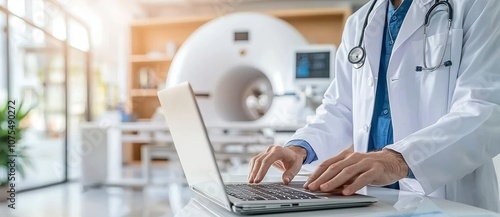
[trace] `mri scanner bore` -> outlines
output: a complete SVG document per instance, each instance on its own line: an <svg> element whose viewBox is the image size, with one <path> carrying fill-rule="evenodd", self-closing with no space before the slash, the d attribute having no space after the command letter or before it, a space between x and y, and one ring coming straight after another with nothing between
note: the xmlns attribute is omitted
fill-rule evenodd
<svg viewBox="0 0 500 217"><path fill-rule="evenodd" d="M314 91L307 91L321 96L333 77L331 68L335 50L333 45L323 46L311 46L301 34L288 23L272 16L257 13L243 12L224 16L207 23L194 32L183 44L174 58L168 74L167 87L186 81L190 82L197 97L201 112L207 124L223 124L235 122L250 122L259 124L286 125L296 125L299 120L305 120L304 113L303 103L296 103L310 96L302 94L308 86L315 86ZM296 55L307 57L311 64L307 69L301 64L302 73L312 73L304 76L296 77ZM313 106L318 104L306 103Z"/></svg>
<svg viewBox="0 0 500 217"><path fill-rule="evenodd" d="M257 120L265 115L270 108L273 98L273 89L269 80L265 74L256 68L248 66L238 66L226 71L228 72L226 76L220 78L219 85L215 87L214 94L215 108L223 119L229 121L252 121Z"/></svg>

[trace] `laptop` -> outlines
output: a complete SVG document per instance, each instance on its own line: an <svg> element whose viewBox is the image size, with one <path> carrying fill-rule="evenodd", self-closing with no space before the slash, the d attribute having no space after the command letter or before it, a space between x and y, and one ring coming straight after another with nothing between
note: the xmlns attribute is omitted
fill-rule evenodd
<svg viewBox="0 0 500 217"><path fill-rule="evenodd" d="M376 202L376 198L363 195L344 196L327 193L308 192L302 186L304 182L291 182L288 186L281 183L264 183L258 184L236 183L224 183L217 165L213 149L193 92L189 83L184 83L159 91L158 96L178 155L189 186L196 193L229 211L239 214L261 214L298 211L366 206Z"/></svg>

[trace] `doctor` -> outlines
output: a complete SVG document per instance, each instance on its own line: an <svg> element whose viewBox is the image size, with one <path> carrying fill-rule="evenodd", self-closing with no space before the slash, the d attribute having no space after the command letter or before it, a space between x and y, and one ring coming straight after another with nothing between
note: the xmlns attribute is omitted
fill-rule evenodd
<svg viewBox="0 0 500 217"><path fill-rule="evenodd" d="M302 165L317 161L321 163L304 186L308 190L328 192L340 188L345 195L350 195L367 185L383 186L435 196L499 212L499 200L497 182L492 160L500 151L500 29L498 25L500 18L500 0L452 0L446 1L424 0L372 0L349 18L346 24L343 38L336 57L335 70L336 77L328 89L313 121L295 133L291 140L284 146L273 146L253 158L249 175L249 183L260 183L271 165L283 170L283 183L288 184L299 171Z"/></svg>

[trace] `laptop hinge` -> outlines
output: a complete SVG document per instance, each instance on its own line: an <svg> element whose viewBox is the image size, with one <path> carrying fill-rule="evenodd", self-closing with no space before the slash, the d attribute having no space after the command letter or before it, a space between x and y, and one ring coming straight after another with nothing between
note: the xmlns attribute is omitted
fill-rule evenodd
<svg viewBox="0 0 500 217"><path fill-rule="evenodd" d="M223 207L230 211L233 211L232 208L234 204L232 202L228 197L229 204L226 204L216 198L206 194L205 193L201 191L196 189L196 187L192 186L189 187L192 189L192 190L206 199L215 203L218 205ZM227 195L226 196L227 198Z"/></svg>

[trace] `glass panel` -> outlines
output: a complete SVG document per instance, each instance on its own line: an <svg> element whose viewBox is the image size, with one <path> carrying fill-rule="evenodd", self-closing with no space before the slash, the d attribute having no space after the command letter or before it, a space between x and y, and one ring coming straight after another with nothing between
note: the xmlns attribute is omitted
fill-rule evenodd
<svg viewBox="0 0 500 217"><path fill-rule="evenodd" d="M8 71L6 67L7 66L6 61L6 50L5 43L6 37L5 31L0 31L0 79L0 105L4 103L7 97L7 76L6 72ZM0 11L0 29L4 29L6 25L5 24L5 20L6 16L5 13L4 13Z"/></svg>
<svg viewBox="0 0 500 217"><path fill-rule="evenodd" d="M7 101L7 76L6 72L7 72L6 62L5 41L6 37L5 36L5 31L0 31L0 106L4 106ZM0 163L0 183L5 183L8 179L7 167L4 163ZM0 142L0 159L4 159L6 152L3 148L5 144L6 140L4 136L0 136L1 141ZM5 14L0 11L0 29L5 29ZM0 126L1 130L5 130ZM6 114L0 114L1 116ZM0 122L1 126L3 123Z"/></svg>
<svg viewBox="0 0 500 217"><path fill-rule="evenodd" d="M87 58L86 54L76 49L70 48L69 51L69 71L68 84L70 88L68 89L69 99L69 108L68 143L69 159L68 163L69 175L69 179L75 179L80 177L81 159L82 152L80 147L82 146L81 141L82 141L80 129L80 124L86 121L87 103L87 80L86 73L87 67L86 62Z"/></svg>
<svg viewBox="0 0 500 217"><path fill-rule="evenodd" d="M84 51L88 51L89 49L89 37L87 29L79 23L72 20L69 20L69 44L74 47Z"/></svg>
<svg viewBox="0 0 500 217"><path fill-rule="evenodd" d="M45 29L50 32L57 38L61 40L66 40L67 35L66 34L66 24L65 15L63 11L58 8L59 7L48 1L45 1L45 5L44 10L46 24L44 29Z"/></svg>
<svg viewBox="0 0 500 217"><path fill-rule="evenodd" d="M65 137L66 130L64 74L64 47L62 43L50 37L45 36L43 32L26 25L23 21L11 16L9 22L10 34L11 80L12 87L11 92L14 99L21 101L26 105L31 105L35 107L23 123L26 128L23 138L17 145L26 146L32 165L25 168L26 176L15 183L21 189L29 188L52 183L63 181L65 173L64 157Z"/></svg>
<svg viewBox="0 0 500 217"><path fill-rule="evenodd" d="M32 12L30 18L36 26L45 27L47 22L49 22L49 18L52 13L50 13L50 8L47 13L45 10L46 6L45 4L45 0L30 0L32 1L31 8L30 8Z"/></svg>
<svg viewBox="0 0 500 217"><path fill-rule="evenodd" d="M26 13L26 1L24 0L8 0L8 8L12 13L17 15L21 17L24 17Z"/></svg>
<svg viewBox="0 0 500 217"><path fill-rule="evenodd" d="M26 0L26 11L25 18L33 22L34 24L52 34L56 38L62 40L66 40L66 30L65 15L63 11L59 9L60 8L49 1L41 0Z"/></svg>
<svg viewBox="0 0 500 217"><path fill-rule="evenodd" d="M61 14L58 15L51 18L50 19L50 23L48 26L48 31L52 33L54 37L55 37L61 40L66 40L66 22L63 15Z"/></svg>

